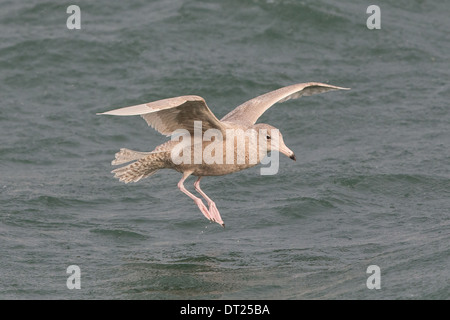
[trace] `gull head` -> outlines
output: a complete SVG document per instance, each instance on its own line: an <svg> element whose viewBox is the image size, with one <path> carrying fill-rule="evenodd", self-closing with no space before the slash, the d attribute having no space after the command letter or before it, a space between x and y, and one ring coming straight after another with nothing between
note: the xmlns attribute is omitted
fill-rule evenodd
<svg viewBox="0 0 450 320"><path fill-rule="evenodd" d="M293 151L291 150L285 145L283 137L279 129L267 124L260 123L253 126L253 127L258 133L260 142L262 138L264 142L265 140L265 145L267 152L272 151L277 151L285 155L296 162L296 157Z"/></svg>

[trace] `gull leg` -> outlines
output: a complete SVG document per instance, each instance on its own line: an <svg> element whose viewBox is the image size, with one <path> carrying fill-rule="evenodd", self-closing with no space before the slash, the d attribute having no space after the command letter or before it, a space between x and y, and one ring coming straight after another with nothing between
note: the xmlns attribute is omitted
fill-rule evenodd
<svg viewBox="0 0 450 320"><path fill-rule="evenodd" d="M204 204L203 204L202 200L194 195L185 188L183 182L184 184L185 179L192 173L190 172L188 173L184 173L182 178L177 185L180 190L187 195L192 199L193 199L196 204L205 217L209 220L214 221L208 210Z"/></svg>
<svg viewBox="0 0 450 320"><path fill-rule="evenodd" d="M207 202L209 206L209 213L213 220L214 221L225 227L225 225L215 204L201 189L200 186L200 181L202 177L199 177L194 184L196 191L200 193Z"/></svg>

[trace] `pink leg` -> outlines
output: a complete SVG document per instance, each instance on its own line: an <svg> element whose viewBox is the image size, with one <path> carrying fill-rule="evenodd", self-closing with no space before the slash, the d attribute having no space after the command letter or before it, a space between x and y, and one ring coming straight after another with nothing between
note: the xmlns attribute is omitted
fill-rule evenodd
<svg viewBox="0 0 450 320"><path fill-rule="evenodd" d="M225 225L215 204L201 189L200 186L200 181L202 177L199 177L194 184L196 191L200 193L207 202L209 206L209 213L213 220L218 223L225 227Z"/></svg>
<svg viewBox="0 0 450 320"><path fill-rule="evenodd" d="M208 210L204 204L203 203L201 199L195 196L185 188L183 182L184 184L185 179L192 173L190 172L188 173L184 173L182 178L179 182L178 184L178 188L184 193L190 197L196 203L200 210L206 218L212 221L214 221Z"/></svg>

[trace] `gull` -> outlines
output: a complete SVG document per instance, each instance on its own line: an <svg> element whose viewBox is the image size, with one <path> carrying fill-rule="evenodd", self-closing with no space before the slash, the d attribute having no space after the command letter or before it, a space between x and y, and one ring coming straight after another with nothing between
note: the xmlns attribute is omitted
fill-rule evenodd
<svg viewBox="0 0 450 320"><path fill-rule="evenodd" d="M128 116L139 115L152 127L163 135L172 136L172 139L158 146L152 152L141 152L123 148L117 153L111 164L116 165L131 163L112 171L119 180L126 183L135 182L152 175L161 169L172 169L182 173L182 177L177 186L185 194L192 199L206 218L221 225L225 226L215 203L200 187L200 180L206 176L220 176L243 170L258 165L269 151L281 153L295 161L296 157L293 151L286 146L278 129L270 125L262 123L256 123L259 117L274 104L297 98L334 90L346 90L350 89L317 82L309 82L291 85L266 93L243 103L227 114L220 120L213 114L202 97L194 95L180 96L128 107L116 109L98 114L103 115ZM193 186L209 206L207 208L202 199L196 196L184 187L185 180L192 175L198 177ZM208 150L214 149L209 156L217 156L215 162L207 161L206 156L196 161L195 156ZM197 134L205 135L213 130L215 140L202 137L200 141L193 138ZM242 149L237 148L237 141L240 137L247 148ZM186 156L183 161L174 161L174 155L181 156ZM230 136L230 132L238 132ZM213 143L216 148L211 148ZM239 157L242 161L237 161Z"/></svg>

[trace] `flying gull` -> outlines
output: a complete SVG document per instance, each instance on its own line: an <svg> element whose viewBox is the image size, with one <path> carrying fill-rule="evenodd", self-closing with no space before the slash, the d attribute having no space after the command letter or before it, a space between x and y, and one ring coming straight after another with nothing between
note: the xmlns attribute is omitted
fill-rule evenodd
<svg viewBox="0 0 450 320"><path fill-rule="evenodd" d="M277 151L296 161L295 154L285 144L282 136L278 129L270 125L261 123L256 124L259 117L274 104L297 98L339 89L349 89L316 82L307 82L288 86L267 93L252 99L240 105L226 115L220 120L213 114L202 97L193 95L170 98L143 104L113 110L98 114L123 116L140 115L148 124L163 135L172 136L171 140L158 146L152 152L140 152L122 148L115 156L112 165L119 165L133 161L132 163L112 171L119 180L126 183L135 182L152 175L161 169L173 169L183 174L181 179L178 183L178 188L192 199L206 218L221 225L225 226L215 203L204 192L200 187L200 181L205 176L219 176L239 171L257 165L269 151ZM184 186L184 181L191 175L198 177L194 184L195 189L207 203L207 208L201 199L187 190ZM241 137L245 143L243 148L238 148L238 141ZM213 132L214 139L205 137L209 132ZM207 160L206 154L201 152L205 152L216 161ZM200 133L200 140L194 138Z"/></svg>

